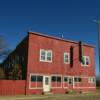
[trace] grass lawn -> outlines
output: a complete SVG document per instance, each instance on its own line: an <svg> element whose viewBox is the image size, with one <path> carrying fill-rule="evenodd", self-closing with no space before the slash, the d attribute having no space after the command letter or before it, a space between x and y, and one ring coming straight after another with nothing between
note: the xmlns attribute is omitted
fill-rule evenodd
<svg viewBox="0 0 100 100"><path fill-rule="evenodd" d="M100 88L97 88L97 92L96 93L92 93L80 94L72 94L58 95L38 95L24 96L12 96L0 97L0 100L100 100Z"/></svg>

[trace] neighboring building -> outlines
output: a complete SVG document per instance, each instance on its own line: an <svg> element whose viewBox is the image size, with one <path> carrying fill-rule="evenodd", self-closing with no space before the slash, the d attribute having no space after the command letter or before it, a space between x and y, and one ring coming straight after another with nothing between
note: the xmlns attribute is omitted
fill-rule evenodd
<svg viewBox="0 0 100 100"><path fill-rule="evenodd" d="M16 79L21 79L26 80L26 90L25 88L26 94L39 94L47 92L56 93L62 93L62 94L66 93L71 90L76 90L74 91L81 92L94 91L96 90L95 75L94 48L94 46L86 44L82 44L81 46L81 42L77 42L63 39L64 38L59 38L34 32L28 32L28 36L16 47L15 51L12 52L7 58L4 62L3 65L7 73L8 79L12 79L12 69L14 69L14 64L16 64L19 66ZM18 74L19 72L20 74L20 75Z"/></svg>

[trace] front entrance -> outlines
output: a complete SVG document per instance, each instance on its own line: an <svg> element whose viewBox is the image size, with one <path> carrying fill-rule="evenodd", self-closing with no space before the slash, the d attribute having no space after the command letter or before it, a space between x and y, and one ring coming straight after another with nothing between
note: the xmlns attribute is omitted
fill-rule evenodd
<svg viewBox="0 0 100 100"><path fill-rule="evenodd" d="M43 91L46 92L50 92L51 84L51 77L49 76L43 76Z"/></svg>

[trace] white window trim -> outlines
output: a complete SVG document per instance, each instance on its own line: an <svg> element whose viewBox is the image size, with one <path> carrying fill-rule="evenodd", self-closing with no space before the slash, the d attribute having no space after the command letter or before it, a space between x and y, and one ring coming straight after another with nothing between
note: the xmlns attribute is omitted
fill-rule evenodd
<svg viewBox="0 0 100 100"><path fill-rule="evenodd" d="M31 76L34 75L38 75L43 76L43 74L36 74L30 73L29 84L29 89L43 89L43 85L42 87L37 87L37 81L36 83L36 87L31 87Z"/></svg>
<svg viewBox="0 0 100 100"><path fill-rule="evenodd" d="M40 61L43 62L52 62L52 50L48 50L40 49ZM51 52L51 61L48 61L47 58L47 52ZM41 57L41 52L44 51L45 51L45 60L42 60Z"/></svg>
<svg viewBox="0 0 100 100"><path fill-rule="evenodd" d="M65 52L64 55L64 64L70 64L70 54L67 52ZM68 62L65 62L65 55L68 55Z"/></svg>
<svg viewBox="0 0 100 100"><path fill-rule="evenodd" d="M86 67L90 66L90 58L89 56L83 56L85 59L85 64L82 64L81 62L81 66L86 66ZM86 65L86 58L88 58L89 60L89 65Z"/></svg>
<svg viewBox="0 0 100 100"><path fill-rule="evenodd" d="M85 78L89 79L91 77L91 78L95 78L96 80L95 76L73 76L68 75L62 76L62 74L50 74L48 75L52 77L53 76L61 76L61 87L50 87L53 88L65 88L65 89L69 88L69 84L68 83L68 87L64 86L64 77L66 77L71 78L69 77L73 78L73 89L78 89L91 88L96 88L96 86L82 87L78 86L80 87L77 87L75 86L74 77L81 77L82 79ZM33 75L37 75L44 76L49 74L37 73L32 74L34 73L30 73L29 84L29 89L43 89L43 85L42 87L31 87L31 76ZM93 82L93 84L96 84L96 82Z"/></svg>
<svg viewBox="0 0 100 100"><path fill-rule="evenodd" d="M88 83L93 84L97 83L96 82L96 78L94 77L88 77ZM93 82L93 79L95 79L95 82ZM92 82L90 81L92 78Z"/></svg>
<svg viewBox="0 0 100 100"><path fill-rule="evenodd" d="M62 88L62 75L56 74L52 74L51 77L51 83L52 85L52 76L60 76L61 78L61 86L59 87L54 87L51 85L51 88ZM56 84L57 86L57 81Z"/></svg>
<svg viewBox="0 0 100 100"><path fill-rule="evenodd" d="M74 78L81 78L81 82L82 81L82 77L78 76L74 76ZM75 82L75 81L74 79L74 83L82 83L80 82Z"/></svg>
<svg viewBox="0 0 100 100"><path fill-rule="evenodd" d="M86 78L88 79L90 77L86 76L72 76L68 75L66 76L67 75L63 76L63 88L65 89L69 89L69 85L68 83L68 87L64 86L64 77L66 77L71 78L69 77L73 78L73 89L83 89L88 88L86 89L91 88L96 88L96 86L91 86L85 87L75 86L76 81L75 83L74 80L75 77L80 77L81 79ZM90 76L94 78L96 77L92 76ZM96 84L96 82L93 83ZM69 81L69 80L68 79L68 81ZM80 84L81 84L81 83L80 82Z"/></svg>
<svg viewBox="0 0 100 100"><path fill-rule="evenodd" d="M49 61L46 59L46 62L52 62L52 50L46 50L46 57L47 59L47 52L51 52L51 61Z"/></svg>
<svg viewBox="0 0 100 100"><path fill-rule="evenodd" d="M68 88L68 86L65 86L65 82L66 83L64 80L65 77L67 77L68 79L67 85L69 85L68 82L69 84L69 76L63 76L63 86L64 88Z"/></svg>
<svg viewBox="0 0 100 100"><path fill-rule="evenodd" d="M42 51L46 51L44 49L40 49L40 61L44 62L46 61L41 59L41 55Z"/></svg>

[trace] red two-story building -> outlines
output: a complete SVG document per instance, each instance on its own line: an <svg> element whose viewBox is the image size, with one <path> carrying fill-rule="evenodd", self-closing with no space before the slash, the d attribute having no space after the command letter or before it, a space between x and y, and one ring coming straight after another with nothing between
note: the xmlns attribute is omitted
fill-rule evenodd
<svg viewBox="0 0 100 100"><path fill-rule="evenodd" d="M69 91L86 92L90 91L94 91L96 90L95 75L95 71L94 52L94 46L87 44L64 39L42 34L41 33L33 32L28 32L28 36L16 47L16 49L12 55L13 55L15 59L19 60L20 68L22 71L22 79L25 80L26 80L26 90L25 88L26 94L40 94L48 92L53 93L61 93L63 94L68 92ZM8 59L7 58L4 62L4 66L6 66L8 61L11 57L12 56L8 56ZM11 59L10 62L12 62Z"/></svg>

